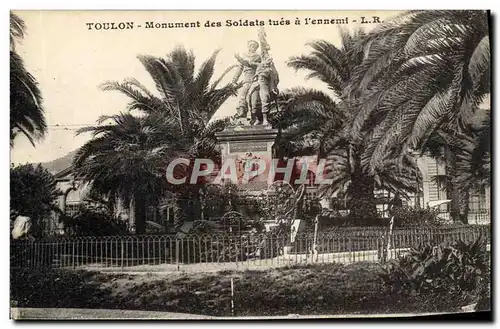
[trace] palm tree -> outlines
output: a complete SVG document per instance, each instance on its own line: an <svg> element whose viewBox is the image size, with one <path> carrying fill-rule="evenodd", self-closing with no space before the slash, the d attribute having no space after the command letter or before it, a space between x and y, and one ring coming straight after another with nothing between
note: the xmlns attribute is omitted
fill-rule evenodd
<svg viewBox="0 0 500 329"><path fill-rule="evenodd" d="M359 93L353 90L351 84L353 74L357 73L364 58L364 50L356 45L365 35L360 31L350 34L345 31L341 31L342 46L339 48L329 42L320 40L309 44L313 50L311 54L291 58L288 63L292 68L310 70L309 78L317 78L326 83L337 99L317 91L297 88L284 93L281 101L286 110L282 112L282 124L287 136L282 144L288 145L288 150L314 153L322 158L327 158L327 169L334 182L322 192L327 195L340 192L348 197L347 204L354 218L362 220L371 219L377 217L374 192L375 188L383 188L393 192L414 191L416 187L415 180L418 176L416 165L409 156L405 157L406 169L402 171L394 171L396 163L391 159L385 159L384 165L374 171L369 171L366 165L366 152L370 150L372 137L369 133L362 138L353 138L348 129L360 97ZM311 142L305 147L297 139L305 139Z"/></svg>
<svg viewBox="0 0 500 329"><path fill-rule="evenodd" d="M424 150L439 161L444 163L446 170L444 174L432 178L434 183L454 197L452 201L452 215L467 224L469 208L469 197L471 193L477 193L482 191L491 186L491 169L490 165L491 157L490 150L491 146L490 142L491 136L491 118L487 110L485 115L481 118L479 124L473 125L468 125L465 132L447 131L442 129L432 135L426 144ZM452 152L455 159L454 165L448 161L450 157L444 152Z"/></svg>
<svg viewBox="0 0 500 329"><path fill-rule="evenodd" d="M127 109L131 111L137 110L146 115L158 113L172 119L180 133L180 138L187 139L186 148L182 150L193 156L208 155L214 154L215 145L214 132L222 129L227 120L211 120L214 114L229 97L235 94L239 86L230 84L218 88L223 78L233 67L226 69L223 74L212 82L216 58L219 50L215 51L210 58L203 63L196 74L194 70L195 66L195 57L192 51L187 51L181 47L177 47L165 59L147 55L140 55L139 59L154 81L159 96L152 93L147 88L134 78L127 79L122 82L111 81L103 84L102 89L108 91L118 91L130 98Z"/></svg>
<svg viewBox="0 0 500 329"><path fill-rule="evenodd" d="M47 131L47 127L43 110L41 93L36 79L26 70L22 59L15 51L16 41L24 37L26 28L23 20L11 12L10 15L10 142L12 147L15 138L19 132L26 136L33 146L36 139L42 138Z"/></svg>
<svg viewBox="0 0 500 329"><path fill-rule="evenodd" d="M482 121L477 127L471 127L472 132L460 141L463 143L462 150L458 156L458 164L457 169L461 175L458 179L458 183L462 190L467 190L476 191L491 187L491 117L488 113L481 121Z"/></svg>
<svg viewBox="0 0 500 329"><path fill-rule="evenodd" d="M201 65L195 74L195 57L192 52L179 47L175 49L164 59L142 54L139 59L155 83L157 95L151 92L136 79L130 78L122 82L107 82L102 85L103 90L119 91L130 98L127 108L128 112L112 118L113 124L86 128L80 132L93 132L93 139L84 145L77 156L75 164L80 174L96 188L104 193L112 192L126 202L131 200L135 202L137 233L142 233L145 204L156 203L166 189L177 195L184 216L194 216L185 200L199 198L200 185L170 185L163 179L167 165L173 158L181 156L191 160L197 157L208 157L213 159L218 157L215 134L224 128L228 120L211 120L213 115L228 98L235 93L239 86L232 85L218 86L229 69L212 82L217 51ZM152 196L147 200L142 200L141 195ZM183 173L187 173L193 168L185 167ZM118 191L110 191L107 186L112 186Z"/></svg>
<svg viewBox="0 0 500 329"><path fill-rule="evenodd" d="M18 16L11 12L10 13L10 51L15 50L16 44L16 39L23 39L25 35L26 25L25 27L25 22Z"/></svg>
<svg viewBox="0 0 500 329"><path fill-rule="evenodd" d="M363 95L359 100L359 105L350 125L350 130L354 139L369 132L372 136L373 147L369 156L369 167L372 172L382 166L385 159L399 157L401 166L403 157L411 151L423 151L428 140L440 131L452 131L458 134L465 131L465 127L481 102L490 89L490 59L488 17L485 11L410 11L381 26L367 35L356 47L365 50L365 57L359 70L353 75L352 90L359 92ZM453 176L456 171L457 157L446 141L443 145L447 164ZM452 188L453 213L458 214L458 188Z"/></svg>
<svg viewBox="0 0 500 329"><path fill-rule="evenodd" d="M317 155L321 158L325 157L332 146L336 145L336 141L341 138L340 132L346 119L346 114L336 101L329 95L320 91L299 87L295 87L284 91L279 95L279 102L281 110L271 119L275 127L285 135L278 139L276 149L279 152L278 157L291 157L305 155Z"/></svg>
<svg viewBox="0 0 500 329"><path fill-rule="evenodd" d="M101 117L97 125L80 129L78 133L92 132L92 139L79 149L76 155L74 164L77 176L81 177L84 183L90 183L92 193L103 196L108 200L121 200L125 206L132 210L136 232L144 233L146 206L156 204L163 188L164 178L160 170L161 163L169 145L162 143L173 133L163 128L167 126L162 124L160 119L147 116L137 117L127 113L122 113L111 117ZM112 120L112 124L103 124L107 120Z"/></svg>

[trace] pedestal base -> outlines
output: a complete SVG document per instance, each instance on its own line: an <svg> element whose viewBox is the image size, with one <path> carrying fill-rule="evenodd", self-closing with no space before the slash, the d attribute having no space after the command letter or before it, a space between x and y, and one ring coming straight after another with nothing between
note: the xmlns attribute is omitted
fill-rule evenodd
<svg viewBox="0 0 500 329"><path fill-rule="evenodd" d="M216 134L221 150L222 163L231 162L236 163L237 179L237 183L238 187L244 190L259 191L265 191L268 187L268 178L273 156L273 146L279 130L273 128L269 125L257 125L255 126L235 126ZM243 176L246 164L254 165L258 162L264 160L266 167L264 172L255 177L250 177L249 181L244 181Z"/></svg>

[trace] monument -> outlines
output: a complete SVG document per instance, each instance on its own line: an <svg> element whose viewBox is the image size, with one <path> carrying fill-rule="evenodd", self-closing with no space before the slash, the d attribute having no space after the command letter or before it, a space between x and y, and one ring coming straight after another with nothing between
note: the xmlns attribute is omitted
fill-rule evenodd
<svg viewBox="0 0 500 329"><path fill-rule="evenodd" d="M279 77L270 54L270 47L266 39L266 34L263 28L258 33L258 42L253 40L248 41L248 53L242 56L236 53L235 57L239 64L238 71L233 79L233 83L237 83L241 76L242 87L238 90L238 98L237 113L231 120L231 124L223 131L216 134L221 151L222 164L229 159L234 160L237 164L238 179L241 180L246 165L255 165L256 160L263 160L266 164L266 171L240 187L246 190L266 190L269 184L267 179L273 157L273 146L278 133L278 129L273 129L268 120L269 113L277 109L277 102Z"/></svg>
<svg viewBox="0 0 500 329"><path fill-rule="evenodd" d="M239 68L233 79L233 83L237 82L241 75L243 75L242 84L238 94L238 105L237 112L234 118L236 125L245 125L247 122L251 125L269 125L268 116L273 105L277 108L277 98L279 91L277 87L279 83L279 76L269 52L271 48L267 42L265 30L262 27L259 32L259 42L252 40L248 41L248 53L242 57L238 54L234 54L239 64ZM250 113L250 118L249 122L246 114ZM260 55L256 53L258 48L260 48Z"/></svg>

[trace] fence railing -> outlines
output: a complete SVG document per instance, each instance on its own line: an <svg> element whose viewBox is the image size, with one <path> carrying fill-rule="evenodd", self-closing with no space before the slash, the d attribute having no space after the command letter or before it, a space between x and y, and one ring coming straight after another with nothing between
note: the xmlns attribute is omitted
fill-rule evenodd
<svg viewBox="0 0 500 329"><path fill-rule="evenodd" d="M485 210L477 211L473 211L469 212L467 218L468 224L475 225L489 225L491 222L491 214L489 209L483 209ZM437 215L441 218L451 222L452 221L451 214L449 211L442 211Z"/></svg>
<svg viewBox="0 0 500 329"><path fill-rule="evenodd" d="M438 244L442 242L470 241L482 236L486 241L490 241L490 227L482 225L471 225L458 227L395 229L390 236L387 228L341 228L317 234L305 233L292 237L288 235L247 234L241 235L164 235L60 238L31 241L11 241L11 268L35 268L39 267L85 269L98 269L152 271L164 271L184 269L202 270L204 266L230 267L235 266L269 266L290 265L300 263L327 263L336 262L347 263L359 261L383 261L390 257L394 257L404 252L409 248L424 243Z"/></svg>

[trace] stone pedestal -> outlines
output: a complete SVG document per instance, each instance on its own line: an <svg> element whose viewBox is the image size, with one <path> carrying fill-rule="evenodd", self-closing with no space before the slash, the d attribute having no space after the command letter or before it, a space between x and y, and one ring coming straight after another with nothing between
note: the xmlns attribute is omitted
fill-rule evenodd
<svg viewBox="0 0 500 329"><path fill-rule="evenodd" d="M237 186L243 190L258 190L265 191L268 187L268 182L267 180L271 166L273 156L273 152L272 148L279 131L269 126L256 125L258 126L238 126L233 128L229 128L221 132L216 134L221 150L222 165L228 161L235 161L238 180ZM242 178L244 170L244 163L248 163L248 159L252 164L260 160L266 162L266 170L261 174L245 182Z"/></svg>

